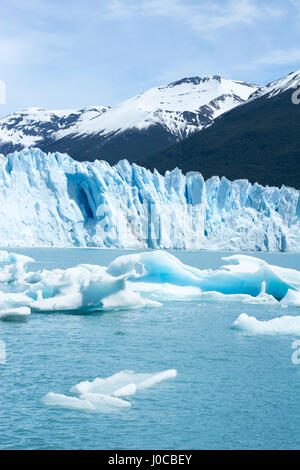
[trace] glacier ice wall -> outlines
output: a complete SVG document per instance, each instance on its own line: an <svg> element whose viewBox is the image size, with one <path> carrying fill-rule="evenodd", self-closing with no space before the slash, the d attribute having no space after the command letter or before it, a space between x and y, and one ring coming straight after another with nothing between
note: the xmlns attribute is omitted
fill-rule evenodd
<svg viewBox="0 0 300 470"><path fill-rule="evenodd" d="M38 149L26 149L0 158L0 246L82 246L133 248L156 248L273 251L300 251L300 191L286 187L266 187L243 180L229 181L225 178L213 177L205 181L200 173L191 172L184 176L179 169L175 169L162 176L156 171L152 172L124 160L112 167L106 161L76 162L65 154L46 154Z"/></svg>

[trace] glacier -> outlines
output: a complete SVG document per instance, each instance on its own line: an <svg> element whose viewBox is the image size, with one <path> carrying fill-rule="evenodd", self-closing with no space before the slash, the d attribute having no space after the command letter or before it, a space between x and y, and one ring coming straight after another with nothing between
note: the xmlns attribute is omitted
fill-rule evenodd
<svg viewBox="0 0 300 470"><path fill-rule="evenodd" d="M300 251L300 191L284 186L280 188L252 184L245 180L230 181L223 177L214 176L205 181L200 173L190 172L185 175L177 168L163 175L150 171L124 160L112 167L106 161L77 162L66 154L43 152L37 148L27 148L22 151L0 156L0 246L5 247L25 247L36 246L121 248L144 249L190 249L252 251Z"/></svg>

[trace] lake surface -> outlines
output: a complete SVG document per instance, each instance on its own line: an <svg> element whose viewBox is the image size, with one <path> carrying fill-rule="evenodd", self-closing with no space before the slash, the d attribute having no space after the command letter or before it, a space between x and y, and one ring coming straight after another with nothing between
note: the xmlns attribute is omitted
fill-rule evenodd
<svg viewBox="0 0 300 470"><path fill-rule="evenodd" d="M299 315L299 308L282 309L277 305L251 305L235 303L164 302L162 307L79 315L58 313L46 314L31 314L26 323L0 322L0 340L6 342L6 364L0 364L0 449L300 449L300 366L291 363L292 343L297 337L292 335L248 335L231 329L232 322L243 312L263 320L285 315ZM117 372L127 370L144 373L154 373L176 368L177 377L140 391L131 399L132 406L115 412L98 413L47 406L41 401L48 392L68 394L71 387L82 381L108 377ZM82 263L107 265L116 257L133 251L119 250L31 248L9 250L34 257L36 262L27 266L31 270L65 268ZM229 256L234 253L191 251L171 252L185 263L203 269L220 267L222 256ZM300 254L256 253L252 256L260 257L269 263L300 270Z"/></svg>

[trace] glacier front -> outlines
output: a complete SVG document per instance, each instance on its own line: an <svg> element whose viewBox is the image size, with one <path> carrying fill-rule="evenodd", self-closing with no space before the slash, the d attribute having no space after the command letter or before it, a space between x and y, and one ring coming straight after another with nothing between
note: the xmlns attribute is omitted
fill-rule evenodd
<svg viewBox="0 0 300 470"><path fill-rule="evenodd" d="M300 251L300 191L283 186L279 188L251 184L246 180L229 181L215 176L205 181L200 173L190 172L185 175L178 168L168 172L164 176L123 160L111 167L106 161L76 162L66 154L54 153L48 155L35 147L0 157L0 246L112 247L121 248L144 248L268 251Z"/></svg>

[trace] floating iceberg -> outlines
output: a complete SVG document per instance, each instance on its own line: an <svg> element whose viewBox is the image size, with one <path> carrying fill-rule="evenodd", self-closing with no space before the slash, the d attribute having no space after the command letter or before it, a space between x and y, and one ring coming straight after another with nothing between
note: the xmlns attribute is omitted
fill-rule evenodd
<svg viewBox="0 0 300 470"><path fill-rule="evenodd" d="M30 308L26 307L20 307L18 308L13 308L4 310L0 310L0 320L7 321L26 321L27 317L31 314Z"/></svg>
<svg viewBox="0 0 300 470"><path fill-rule="evenodd" d="M288 290L288 291L285 297L280 302L282 306L287 306L300 307L300 292L298 289L297 291L293 290Z"/></svg>
<svg viewBox="0 0 300 470"><path fill-rule="evenodd" d="M265 321L261 321L256 319L255 317L249 316L245 313L242 313L235 321L231 328L253 334L291 334L300 335L300 316L284 316Z"/></svg>
<svg viewBox="0 0 300 470"><path fill-rule="evenodd" d="M46 395L43 399L44 404L86 411L108 412L122 408L127 408L131 406L130 402L119 397L129 397L135 395L137 391L143 389L151 387L165 380L176 377L177 373L176 369L171 369L155 374L137 374L132 371L122 371L104 379L98 378L91 382L87 381L81 382L70 389L71 393L78 394L79 397L68 396L63 394L58 394L51 392Z"/></svg>
<svg viewBox="0 0 300 470"><path fill-rule="evenodd" d="M197 268L186 265L168 252L158 251L142 252L118 257L107 266L89 265L84 264L66 269L43 270L36 272L28 271L25 264L18 261L0 267L0 282L10 288L10 292L0 292L0 309L29 308L33 312L61 312L84 313L96 311L114 310L161 306L161 302L168 301L233 302L252 304L278 304L278 306L300 306L300 271L273 266L260 259L244 255L235 255L223 258L226 264L215 270Z"/></svg>
<svg viewBox="0 0 300 470"><path fill-rule="evenodd" d="M229 181L215 176L205 181L200 173L190 172L185 175L178 169L166 172L165 176L150 171L124 160L112 167L106 161L76 162L67 155L58 153L47 154L37 149L27 149L0 157L0 245L5 246L113 247L120 248L188 249L270 251L300 251L300 194L298 190L283 186L279 188L251 184L246 180Z"/></svg>
<svg viewBox="0 0 300 470"><path fill-rule="evenodd" d="M30 257L14 253L5 251L6 250L2 250L1 252L0 250L0 262L3 263L11 263L20 262L24 264L26 264L30 262L34 262L34 259Z"/></svg>
<svg viewBox="0 0 300 470"><path fill-rule="evenodd" d="M275 299L280 300L287 294L288 290L298 291L300 287L300 272L295 270L271 265L260 259L244 255L234 255L222 259L233 264L227 264L216 270L201 270L184 264L171 254L163 251L154 251L122 256L113 261L108 267L107 272L114 276L128 276L132 289L136 283L138 291L143 291L143 285L139 288L138 283L148 284L144 288L144 292L150 294L152 285L156 296L159 292L158 286L163 285L162 295L172 290L169 285L181 286L177 295L182 297L186 292L186 300L189 300L189 294L196 299L213 298L214 294L203 294L203 292L213 292L228 295L243 294L255 297L260 295L260 299L271 299L265 295L271 296ZM175 288L172 293L175 297ZM183 289L188 285L189 289Z"/></svg>
<svg viewBox="0 0 300 470"><path fill-rule="evenodd" d="M30 305L32 312L38 312L65 311L82 313L99 310L132 308L136 308L142 306L159 306L159 303L152 300L143 299L138 293L133 292L126 287L126 276L114 277L107 273L105 267L89 265L80 265L75 267L64 270L46 271L41 272L39 281L34 283L27 291L27 295L34 299ZM36 275L35 280L39 279Z"/></svg>

